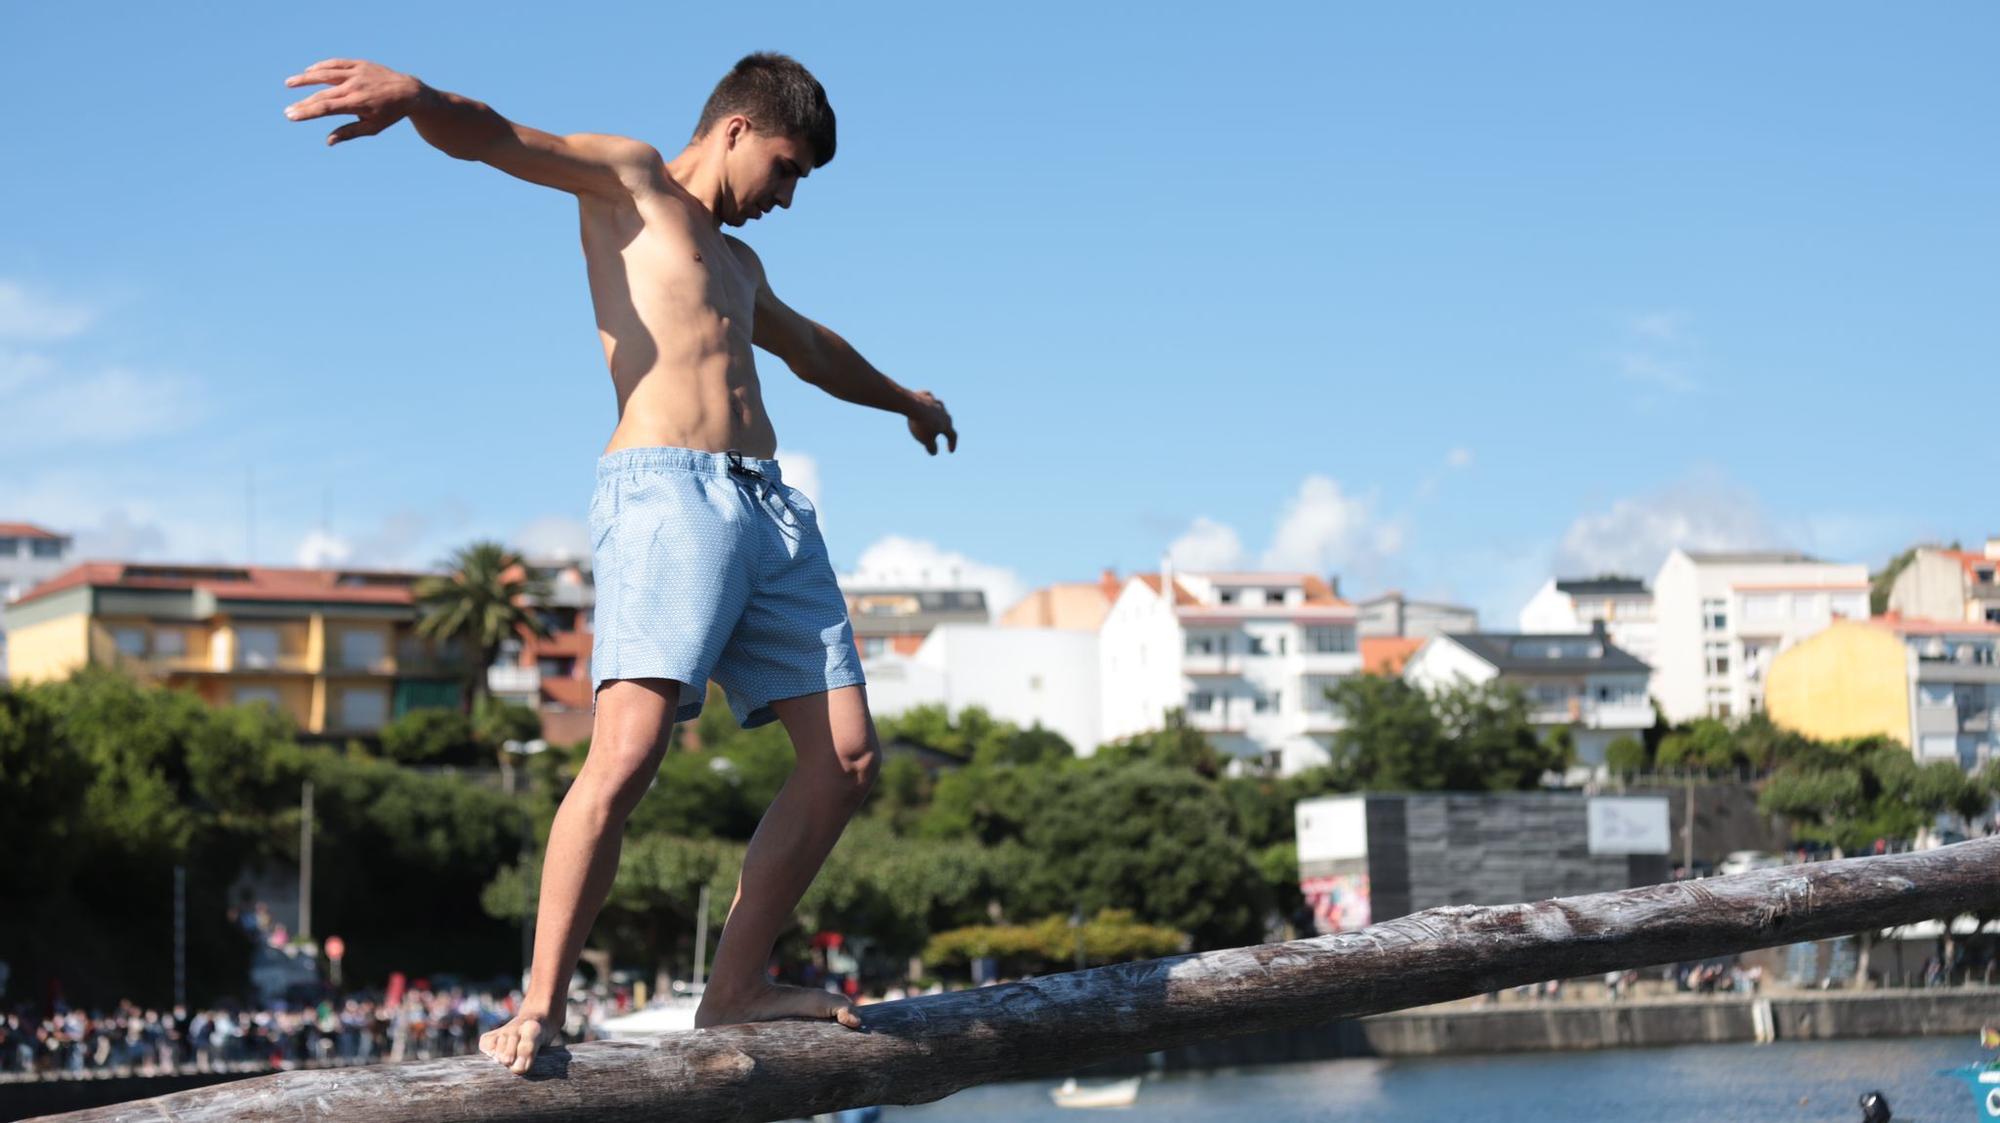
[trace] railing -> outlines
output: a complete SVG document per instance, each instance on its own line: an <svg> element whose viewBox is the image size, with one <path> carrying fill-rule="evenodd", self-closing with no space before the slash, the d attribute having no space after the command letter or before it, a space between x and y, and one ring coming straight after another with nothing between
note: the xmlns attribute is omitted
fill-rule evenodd
<svg viewBox="0 0 2000 1123"><path fill-rule="evenodd" d="M487 679L489 690L498 693L539 693L541 682L541 673L537 666L511 666L496 666L488 668Z"/></svg>

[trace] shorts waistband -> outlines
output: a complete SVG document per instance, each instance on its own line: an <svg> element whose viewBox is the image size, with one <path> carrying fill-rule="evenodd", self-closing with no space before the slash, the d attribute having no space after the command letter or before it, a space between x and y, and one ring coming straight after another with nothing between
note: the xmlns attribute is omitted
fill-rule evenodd
<svg viewBox="0 0 2000 1123"><path fill-rule="evenodd" d="M629 471L678 471L699 474L725 476L753 473L772 483L781 482L781 469L778 460L747 456L733 451L715 452L672 446L631 446L601 455L597 462L596 473L599 478Z"/></svg>

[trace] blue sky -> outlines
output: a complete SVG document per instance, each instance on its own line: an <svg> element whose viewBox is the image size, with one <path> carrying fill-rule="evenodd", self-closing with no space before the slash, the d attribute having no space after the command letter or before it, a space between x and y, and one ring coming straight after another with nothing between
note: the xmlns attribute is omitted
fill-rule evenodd
<svg viewBox="0 0 2000 1123"><path fill-rule="evenodd" d="M1990 54L2000 11L1987 4L1372 5L1065 5L534 5L11 5L0 18L0 209L0 520L27 518L76 534L83 556L253 560L427 566L479 536L545 549L581 541L593 466L616 421L567 197L432 151L406 126L329 151L321 139L337 121L286 122L284 77L325 56L369 57L550 131L624 132L676 150L713 82L742 52L784 49L816 71L840 116L839 157L748 235L788 303L842 332L891 377L949 400L963 436L957 456L928 458L895 417L826 398L764 356L766 395L783 447L815 494L837 565L877 573L950 566L997 591L1152 566L1171 548L1186 564L1280 565L1337 573L1354 596L1391 588L1470 601L1503 626L1544 576L1614 567L1649 574L1669 546L1785 545L1873 565L1910 541L2000 531L1983 478L1996 350L2000 175Z"/></svg>

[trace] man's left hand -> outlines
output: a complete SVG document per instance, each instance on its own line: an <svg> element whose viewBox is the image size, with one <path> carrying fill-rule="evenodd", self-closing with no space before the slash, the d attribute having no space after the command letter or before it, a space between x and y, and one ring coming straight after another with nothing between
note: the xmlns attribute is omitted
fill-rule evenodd
<svg viewBox="0 0 2000 1123"><path fill-rule="evenodd" d="M913 401L908 414L910 432L934 456L938 451L938 436L946 437L948 451L956 452L956 435L951 418L942 401L927 391L917 391L912 395Z"/></svg>

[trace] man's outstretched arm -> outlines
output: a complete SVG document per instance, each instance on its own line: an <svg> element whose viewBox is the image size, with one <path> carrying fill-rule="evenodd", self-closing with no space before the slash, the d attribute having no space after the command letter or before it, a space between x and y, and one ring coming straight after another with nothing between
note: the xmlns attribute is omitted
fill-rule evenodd
<svg viewBox="0 0 2000 1123"><path fill-rule="evenodd" d="M325 84L329 86L287 107L286 116L294 121L351 113L359 118L330 132L328 145L379 133L407 116L423 139L454 158L483 162L524 180L582 196L616 199L642 193L659 184L665 168L658 150L645 142L618 136L582 133L560 136L512 122L479 101L430 87L416 78L364 60L329 59L285 80L288 87Z"/></svg>
<svg viewBox="0 0 2000 1123"><path fill-rule="evenodd" d="M728 239L751 268L759 284L753 324L753 344L779 357L801 379L842 400L906 415L911 433L934 456L938 450L938 437L944 437L948 451L956 451L956 433L952 420L942 401L927 391L911 391L882 374L839 334L789 308L772 293L759 258L737 238Z"/></svg>

